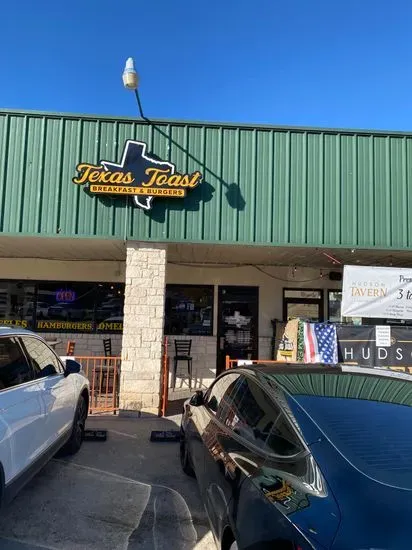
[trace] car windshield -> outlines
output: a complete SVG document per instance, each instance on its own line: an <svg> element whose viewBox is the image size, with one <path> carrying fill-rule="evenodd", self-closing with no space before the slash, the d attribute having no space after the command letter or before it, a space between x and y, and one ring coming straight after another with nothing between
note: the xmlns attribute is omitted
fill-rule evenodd
<svg viewBox="0 0 412 550"><path fill-rule="evenodd" d="M288 399L291 409L295 409L293 401L297 402L309 415L335 447L357 468L369 476L383 483L405 488L412 489L412 440L410 436L412 423L412 376L399 379L394 377L336 372L338 373L278 374L268 375L269 380L281 385L293 399Z"/></svg>

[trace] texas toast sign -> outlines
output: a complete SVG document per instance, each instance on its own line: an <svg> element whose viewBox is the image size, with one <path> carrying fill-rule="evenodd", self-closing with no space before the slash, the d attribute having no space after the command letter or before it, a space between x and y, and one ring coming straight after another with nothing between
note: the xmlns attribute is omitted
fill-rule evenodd
<svg viewBox="0 0 412 550"><path fill-rule="evenodd" d="M78 185L86 185L89 191L93 194L133 196L135 205L146 210L151 210L154 197L161 197L182 198L186 196L187 192L194 189L201 183L202 177L201 173L197 171L190 174L177 172L174 164L154 158L147 153L147 146L145 142L126 140L122 157L120 164L105 160L100 160L97 165L86 163L80 163L75 167L78 174L72 181Z"/></svg>

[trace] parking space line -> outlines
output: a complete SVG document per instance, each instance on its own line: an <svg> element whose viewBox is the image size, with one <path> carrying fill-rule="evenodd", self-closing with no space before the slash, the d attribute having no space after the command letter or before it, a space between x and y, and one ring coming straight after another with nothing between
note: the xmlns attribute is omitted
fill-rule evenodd
<svg viewBox="0 0 412 550"><path fill-rule="evenodd" d="M0 545L3 541L7 541L11 543L16 543L21 546L21 550L60 550L59 548L50 546L39 545L36 543L27 542L20 539L10 537L6 537L0 536ZM8 550L8 548L2 545L1 546L2 550ZM9 549L12 550L12 548Z"/></svg>
<svg viewBox="0 0 412 550"><path fill-rule="evenodd" d="M136 480L117 474L89 466L86 466L74 461L68 461L61 459L51 459L55 462L62 463L70 465L74 465L84 469L116 478L120 480L127 481L134 484L143 485L150 488L154 487L168 490L177 495L181 499L185 506L187 512L191 516L189 508L185 500L181 494L176 490L172 488L165 485L159 484L150 484Z"/></svg>
<svg viewBox="0 0 412 550"><path fill-rule="evenodd" d="M110 430L112 429L108 430L108 433L111 433L122 436L124 437L133 439L138 440L140 439L137 435L129 434L122 432L121 432L114 430Z"/></svg>
<svg viewBox="0 0 412 550"><path fill-rule="evenodd" d="M162 489L168 491L176 497L181 507L176 510L180 513L176 515L179 520L177 524L181 532L182 529L181 520L182 516L188 519L184 522L188 531L183 538L188 538L196 541L197 537L192 516L188 504L181 494L173 488L159 484L149 484L132 479L127 477L94 467L86 466L74 461L69 461L61 459L53 459L54 462L65 464L88 471L116 479L123 482L126 482L137 485L142 485L149 488L149 491L146 503L144 505L145 510L150 499L151 492L153 488ZM158 535L156 532L156 516L153 525L153 541L156 547ZM154 507L155 517L156 515L156 507L157 499L155 499ZM137 524L136 529L138 528L139 524Z"/></svg>
<svg viewBox="0 0 412 550"><path fill-rule="evenodd" d="M117 474L104 470L81 464L75 461L71 461L60 459L52 459L53 462L65 464L67 465L79 467L79 468L99 474L103 474L105 476L114 478L120 481L126 481L132 484L143 485L151 489L152 485L142 482Z"/></svg>

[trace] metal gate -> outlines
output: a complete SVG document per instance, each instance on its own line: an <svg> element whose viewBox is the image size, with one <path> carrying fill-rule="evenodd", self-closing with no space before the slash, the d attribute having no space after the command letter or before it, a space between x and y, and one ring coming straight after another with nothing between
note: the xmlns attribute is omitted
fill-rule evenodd
<svg viewBox="0 0 412 550"><path fill-rule="evenodd" d="M162 354L161 377L160 402L159 409L159 416L165 416L166 414L168 402L169 375L169 367L168 344L168 338L164 337L162 348Z"/></svg>
<svg viewBox="0 0 412 550"><path fill-rule="evenodd" d="M89 414L108 413L116 414L119 408L119 389L121 358L119 357L76 356L75 360L82 364L83 369L90 382L90 393Z"/></svg>
<svg viewBox="0 0 412 550"><path fill-rule="evenodd" d="M82 365L84 371L90 382L90 393L89 414L110 413L116 414L119 409L119 400L121 357L76 356L73 358ZM168 340L166 336L163 341L162 350L162 367L159 412L159 416L165 416L168 400L168 383L169 371Z"/></svg>

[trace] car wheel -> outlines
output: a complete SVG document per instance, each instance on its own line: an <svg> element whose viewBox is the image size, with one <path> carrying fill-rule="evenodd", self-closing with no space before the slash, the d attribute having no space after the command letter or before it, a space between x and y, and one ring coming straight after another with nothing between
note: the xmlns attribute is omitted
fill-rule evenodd
<svg viewBox="0 0 412 550"><path fill-rule="evenodd" d="M180 435L180 461L183 472L187 475L191 477L195 477L195 473L191 465L190 460L189 451L186 442L184 431L181 428Z"/></svg>
<svg viewBox="0 0 412 550"><path fill-rule="evenodd" d="M85 425L87 417L87 406L85 398L81 396L78 403L74 419L73 424L72 432L70 438L67 442L62 449L62 453L67 454L74 454L78 452L82 444L84 436Z"/></svg>

